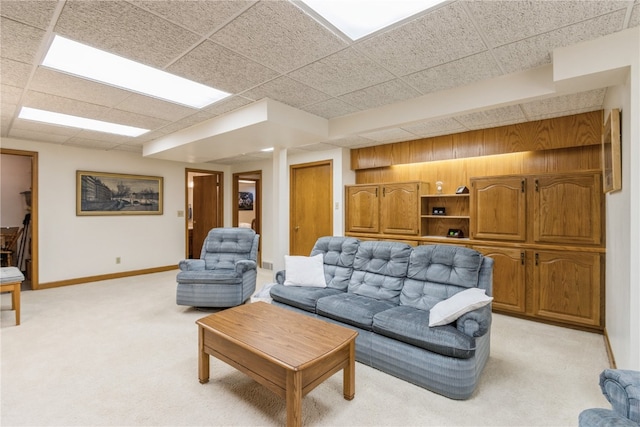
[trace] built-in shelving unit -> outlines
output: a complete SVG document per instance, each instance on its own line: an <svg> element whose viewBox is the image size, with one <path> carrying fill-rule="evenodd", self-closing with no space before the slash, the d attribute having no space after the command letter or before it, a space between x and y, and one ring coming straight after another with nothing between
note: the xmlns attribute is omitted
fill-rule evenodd
<svg viewBox="0 0 640 427"><path fill-rule="evenodd" d="M470 214L469 207L469 193L465 194L441 194L425 195L421 196L420 216L421 234L423 237L436 238L444 238L448 240L460 240L460 237L449 237L449 230L461 230L463 234L463 239L468 239L469 233ZM444 210L443 214L435 213L440 211Z"/></svg>

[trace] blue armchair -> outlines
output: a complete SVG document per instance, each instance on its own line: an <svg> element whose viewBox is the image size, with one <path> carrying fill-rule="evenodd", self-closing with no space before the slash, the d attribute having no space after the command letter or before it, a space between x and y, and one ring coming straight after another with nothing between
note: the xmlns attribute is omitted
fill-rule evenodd
<svg viewBox="0 0 640 427"><path fill-rule="evenodd" d="M588 409L581 412L579 416L579 427L629 426L640 426L640 371L623 370L613 369L606 369L600 375L600 387L607 400L611 403L612 409L596 408Z"/></svg>
<svg viewBox="0 0 640 427"><path fill-rule="evenodd" d="M179 266L180 271L177 276L177 304L198 307L230 307L242 304L255 292L257 273L257 256L259 237L254 230L246 228L229 228L215 228L210 231L204 241L200 259L188 259L180 261Z"/></svg>

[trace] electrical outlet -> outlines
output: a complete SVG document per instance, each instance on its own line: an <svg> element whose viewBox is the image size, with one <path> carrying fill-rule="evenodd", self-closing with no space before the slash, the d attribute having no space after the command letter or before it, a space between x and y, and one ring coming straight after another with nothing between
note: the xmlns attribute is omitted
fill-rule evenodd
<svg viewBox="0 0 640 427"><path fill-rule="evenodd" d="M115 262L116 260L116 264L120 264L121 262L121 257L116 257Z"/></svg>

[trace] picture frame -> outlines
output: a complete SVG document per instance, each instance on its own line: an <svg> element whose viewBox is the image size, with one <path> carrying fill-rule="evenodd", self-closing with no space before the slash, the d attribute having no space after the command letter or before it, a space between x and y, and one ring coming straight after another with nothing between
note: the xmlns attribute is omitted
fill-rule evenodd
<svg viewBox="0 0 640 427"><path fill-rule="evenodd" d="M245 211L252 211L254 208L254 204L253 193L249 192L239 192L238 197L238 210Z"/></svg>
<svg viewBox="0 0 640 427"><path fill-rule="evenodd" d="M87 171L77 170L76 175L76 216L130 215L163 215L163 177L153 176Z"/></svg>
<svg viewBox="0 0 640 427"><path fill-rule="evenodd" d="M604 193L618 191L622 189L621 158L621 138L620 113L620 109L612 109L603 127L602 140L602 159L603 189Z"/></svg>

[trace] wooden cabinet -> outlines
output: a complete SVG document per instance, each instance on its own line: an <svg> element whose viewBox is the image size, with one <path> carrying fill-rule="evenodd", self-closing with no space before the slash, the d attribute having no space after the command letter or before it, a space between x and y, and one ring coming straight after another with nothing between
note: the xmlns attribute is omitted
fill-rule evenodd
<svg viewBox="0 0 640 427"><path fill-rule="evenodd" d="M506 176L502 177L473 178L471 182L471 238L478 239L517 241L523 242L526 238L526 178L521 176Z"/></svg>
<svg viewBox="0 0 640 427"><path fill-rule="evenodd" d="M597 327L601 326L601 255L592 253L541 251L534 251L533 284L533 313L536 317L566 323Z"/></svg>
<svg viewBox="0 0 640 427"><path fill-rule="evenodd" d="M557 244L602 245L602 209L603 201L600 173L587 173L471 178L471 237L475 239Z"/></svg>
<svg viewBox="0 0 640 427"><path fill-rule="evenodd" d="M425 237L447 237L448 233L450 229L457 229L462 230L464 237L469 237L469 194L437 194L435 195L425 195L421 196L420 218L421 224L421 235Z"/></svg>
<svg viewBox="0 0 640 427"><path fill-rule="evenodd" d="M346 230L350 233L377 233L394 235L418 235L420 230L419 223L419 216L420 196L428 191L428 184L421 182L400 182L396 183L355 185L346 186L346 199L345 203L346 213Z"/></svg>
<svg viewBox="0 0 640 427"><path fill-rule="evenodd" d="M526 298L525 294L526 288L526 251L522 249L514 248L491 247L485 246L473 246L474 249L480 252L484 255L490 257L494 260L493 277L493 308L502 311L520 314L525 314L526 310Z"/></svg>
<svg viewBox="0 0 640 427"><path fill-rule="evenodd" d="M599 172L574 173L471 178L471 235L474 249L494 258L494 309L500 312L515 313L534 318L566 324L600 329L603 325L602 312L602 257L604 238L602 231L604 197L601 188L601 176Z"/></svg>

